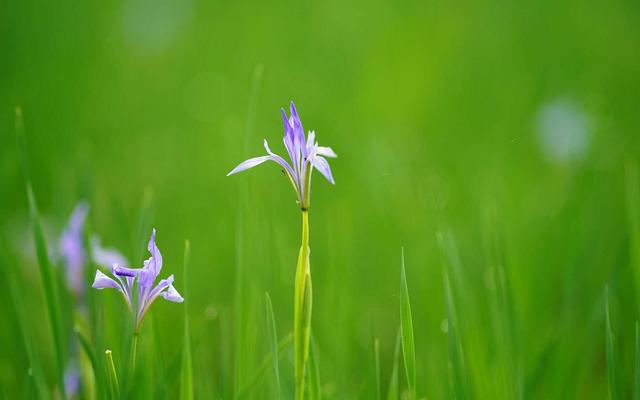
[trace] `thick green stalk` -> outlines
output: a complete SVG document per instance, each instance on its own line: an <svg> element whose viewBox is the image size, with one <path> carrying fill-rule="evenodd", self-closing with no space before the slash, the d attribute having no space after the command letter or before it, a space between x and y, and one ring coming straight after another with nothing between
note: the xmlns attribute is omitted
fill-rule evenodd
<svg viewBox="0 0 640 400"><path fill-rule="evenodd" d="M312 308L311 281L309 257L309 230L308 211L303 208L302 215L302 242L300 250L296 272L294 302L294 368L296 385L295 396L295 400L303 400L304 394L305 372L309 351L311 312Z"/></svg>

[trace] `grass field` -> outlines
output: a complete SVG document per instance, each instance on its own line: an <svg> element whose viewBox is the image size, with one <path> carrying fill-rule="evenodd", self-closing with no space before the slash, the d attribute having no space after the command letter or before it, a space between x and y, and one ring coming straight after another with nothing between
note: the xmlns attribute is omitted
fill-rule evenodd
<svg viewBox="0 0 640 400"><path fill-rule="evenodd" d="M264 155L263 138L275 153L285 156L281 110L294 100L305 130L314 130L321 146L330 146L339 157L329 160L335 186L316 171L308 214L313 297L309 353L305 371L306 399L640 399L640 5L633 1L446 2L442 1L273 2L178 0L126 0L115 2L48 2L8 0L0 9L0 356L0 398L292 399L296 385L294 294L301 230L300 206L288 180L273 162L227 177L242 160ZM157 282L173 273L182 304L158 299L148 311L135 341L133 317L117 291L91 289L99 263L92 237L123 254L131 268L142 268L153 227L164 262ZM88 207L77 243L86 256L74 270L60 252L61 237L77 204Z"/></svg>

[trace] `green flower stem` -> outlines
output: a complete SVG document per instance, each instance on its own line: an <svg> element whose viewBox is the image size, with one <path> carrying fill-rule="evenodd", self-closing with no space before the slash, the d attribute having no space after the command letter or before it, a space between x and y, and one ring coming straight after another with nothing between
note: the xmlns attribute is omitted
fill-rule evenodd
<svg viewBox="0 0 640 400"><path fill-rule="evenodd" d="M294 368L296 385L295 396L295 400L304 400L304 395L305 371L309 352L309 349L312 302L312 292L309 256L310 251L309 244L309 219L307 210L302 210L302 242L297 265L295 283L294 308Z"/></svg>
<svg viewBox="0 0 640 400"><path fill-rule="evenodd" d="M130 376L133 377L135 373L137 348L138 334L137 330L133 333L132 338L130 352Z"/></svg>

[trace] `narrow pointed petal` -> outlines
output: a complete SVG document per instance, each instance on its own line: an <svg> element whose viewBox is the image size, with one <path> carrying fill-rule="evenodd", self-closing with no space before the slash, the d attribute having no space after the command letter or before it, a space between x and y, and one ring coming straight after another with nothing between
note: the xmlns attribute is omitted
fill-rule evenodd
<svg viewBox="0 0 640 400"><path fill-rule="evenodd" d="M280 156L272 152L269 147L266 139L264 139L264 147L267 152L273 161L277 163L292 177L294 176L294 172L291 166Z"/></svg>
<svg viewBox="0 0 640 400"><path fill-rule="evenodd" d="M331 184L335 184L329 165L327 160L321 156L317 156L310 157L310 161L314 168L316 168Z"/></svg>
<svg viewBox="0 0 640 400"><path fill-rule="evenodd" d="M302 124L296 109L293 101L291 101L290 106L290 117L289 122L293 129L293 133L295 138L294 142L297 149L300 150L305 146L305 142L304 131Z"/></svg>
<svg viewBox="0 0 640 400"><path fill-rule="evenodd" d="M148 250L151 254L151 258L148 266L154 274L154 280L160 272L162 267L163 260L159 249L155 243L156 229L154 228L151 235L148 245Z"/></svg>
<svg viewBox="0 0 640 400"><path fill-rule="evenodd" d="M283 120L284 126L284 133L283 142L288 154L291 161L293 170L297 171L298 166L296 162L297 158L298 150L292 122L287 116L285 110L281 107L281 112Z"/></svg>
<svg viewBox="0 0 640 400"><path fill-rule="evenodd" d="M149 299L146 304L151 304L159 295L166 299L170 301L177 302L182 302L183 298L182 297L173 286L172 284L174 280L174 275L171 275L167 278L161 280L158 284L149 294Z"/></svg>
<svg viewBox="0 0 640 400"><path fill-rule="evenodd" d="M99 270L97 270L92 287L99 290L108 288L112 288L118 290L124 294L122 287L114 280L109 277Z"/></svg>
<svg viewBox="0 0 640 400"><path fill-rule="evenodd" d="M318 147L316 142L315 139L315 132L311 130L308 134L306 144L305 151L303 156L306 160L307 159L316 155Z"/></svg>
<svg viewBox="0 0 640 400"><path fill-rule="evenodd" d="M337 154L329 147L318 146L316 154L325 157L336 158Z"/></svg>
<svg viewBox="0 0 640 400"><path fill-rule="evenodd" d="M271 159L271 156L260 156L262 157L257 157L249 159L241 163L226 175L229 176L241 172L254 167L263 163Z"/></svg>
<svg viewBox="0 0 640 400"><path fill-rule="evenodd" d="M312 148L315 143L315 131L310 131L308 134L306 144L307 149Z"/></svg>

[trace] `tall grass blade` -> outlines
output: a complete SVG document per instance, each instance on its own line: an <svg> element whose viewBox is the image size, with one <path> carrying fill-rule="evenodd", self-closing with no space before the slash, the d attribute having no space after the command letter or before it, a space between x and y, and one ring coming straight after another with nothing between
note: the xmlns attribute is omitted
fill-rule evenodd
<svg viewBox="0 0 640 400"><path fill-rule="evenodd" d="M59 297L57 290L57 282L55 278L54 272L49 261L46 243L40 222L36 200L33 191L29 176L26 148L26 141L21 108L16 108L16 129L19 152L25 187L27 192L32 230L40 274L45 294L45 300L47 304L47 312L54 344L54 355L56 366L55 370L61 396L65 398L64 380L63 376L65 364L63 356L65 354L62 337L62 327Z"/></svg>
<svg viewBox="0 0 640 400"><path fill-rule="evenodd" d="M267 332L268 340L270 346L273 364L273 369L275 377L277 394L277 398L280 399L281 395L281 388L279 366L277 332L275 318L271 299L268 293L265 291L265 299Z"/></svg>
<svg viewBox="0 0 640 400"><path fill-rule="evenodd" d="M460 337L458 331L457 315L450 282L446 269L444 272L444 281L447 310L447 329L448 337L449 359L452 375L452 392L456 400L463 400L468 398L467 392L468 382L466 378L466 371L464 358L464 354Z"/></svg>
<svg viewBox="0 0 640 400"><path fill-rule="evenodd" d="M235 333L233 355L233 376L232 380L233 394L232 399L241 398L241 393L246 386L245 377L245 371L250 370L246 366L246 352L242 352L245 347L245 321L248 314L245 304L246 288L244 268L245 238L247 234L243 228L246 220L250 220L248 202L249 197L247 183L241 183L238 201L238 212L236 220L235 277L233 311L233 329ZM243 155L247 157L250 153L250 140L253 129L255 110L258 98L263 69L262 64L257 64L254 68L247 107L244 135Z"/></svg>
<svg viewBox="0 0 640 400"><path fill-rule="evenodd" d="M310 400L319 400L322 398L321 393L321 387L319 367L318 349L312 336L309 351L309 357L308 364L309 371L308 376L309 386L308 391Z"/></svg>
<svg viewBox="0 0 640 400"><path fill-rule="evenodd" d="M29 324L26 318L26 314L20 291L14 275L7 276L11 298L13 303L26 350L34 380L38 397L42 399L47 399L51 397L49 393L46 385L40 360L37 353L34 349L33 340Z"/></svg>
<svg viewBox="0 0 640 400"><path fill-rule="evenodd" d="M416 381L415 358L415 351L414 336L411 309L405 269L404 250L402 248L401 271L401 288L400 299L401 339L403 356L406 375L410 398L415 400L416 394Z"/></svg>
<svg viewBox="0 0 640 400"><path fill-rule="evenodd" d="M75 327L74 331L83 350L90 362L93 371L93 375L96 381L96 393L102 394L103 392L101 371L93 347L86 336L79 327Z"/></svg>
<svg viewBox="0 0 640 400"><path fill-rule="evenodd" d="M640 400L640 326L636 320L636 355L635 370L633 373L633 398L636 400Z"/></svg>
<svg viewBox="0 0 640 400"><path fill-rule="evenodd" d="M436 235L438 243L441 257L447 314L447 330L448 340L449 362L451 366L451 392L456 399L461 400L469 398L468 390L469 386L462 343L458 327L458 320L451 282L449 276L449 264L447 260L452 258L448 255L443 236L440 231Z"/></svg>
<svg viewBox="0 0 640 400"><path fill-rule="evenodd" d="M374 353L374 362L375 386L376 400L381 400L381 394L380 371L380 358L379 339L374 337L373 347Z"/></svg>
<svg viewBox="0 0 640 400"><path fill-rule="evenodd" d="M393 366L390 378L387 396L387 400L398 400L399 388L399 381L398 376L399 372L399 363L401 344L401 334L399 328L396 338L394 350Z"/></svg>
<svg viewBox="0 0 640 400"><path fill-rule="evenodd" d="M257 383L262 379L267 372L272 361L273 354L270 352L261 363L248 383L239 390L237 396L239 398L244 398L249 396L256 387ZM291 332L278 343L278 357L282 357L284 352L291 344L293 340L293 333Z"/></svg>
<svg viewBox="0 0 640 400"><path fill-rule="evenodd" d="M640 186L639 188L640 177L638 173L638 168L635 162L628 161L625 166L626 207L627 222L629 234L629 241L631 265L635 279L636 291L640 294ZM640 310L640 304L637 304L638 310Z"/></svg>
<svg viewBox="0 0 640 400"><path fill-rule="evenodd" d="M189 240L185 240L183 264L183 281L184 301L184 332L183 345L182 360L180 380L180 400L193 400L193 382L192 359L190 340L188 313L188 304L190 301L188 295L187 274L187 270L190 258L190 244Z"/></svg>
<svg viewBox="0 0 640 400"><path fill-rule="evenodd" d="M618 369L618 362L616 350L616 343L611 321L609 294L608 285L605 289L605 302L606 324L606 344L607 366L608 374L609 396L610 400L615 400L622 399L620 393L620 389L618 381L619 372Z"/></svg>
<svg viewBox="0 0 640 400"><path fill-rule="evenodd" d="M112 355L112 351L109 349L105 351L106 362L108 373L110 392L111 399L120 399L120 388L115 366Z"/></svg>

